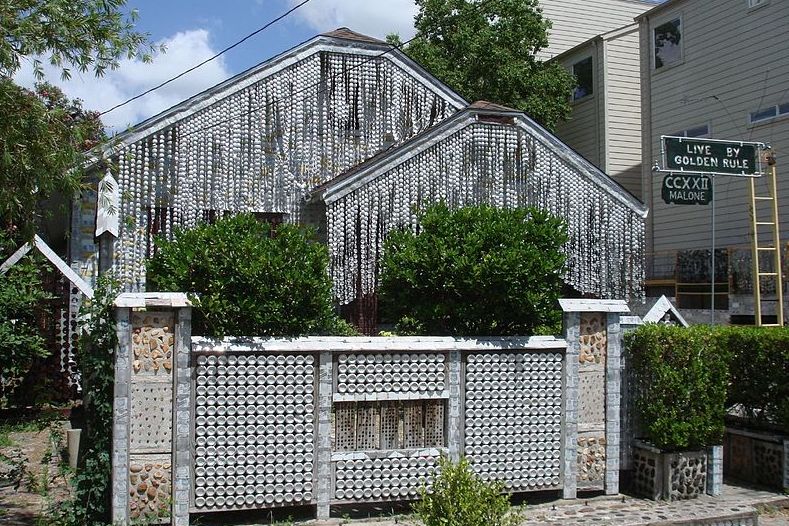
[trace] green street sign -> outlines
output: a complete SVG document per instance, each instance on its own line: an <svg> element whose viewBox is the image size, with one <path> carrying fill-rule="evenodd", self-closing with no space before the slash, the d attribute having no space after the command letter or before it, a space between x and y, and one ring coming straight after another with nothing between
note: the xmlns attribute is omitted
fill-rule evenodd
<svg viewBox="0 0 789 526"><path fill-rule="evenodd" d="M662 171L669 172L703 173L717 175L757 176L761 174L758 155L761 144L752 142L720 141L715 140L664 136L664 165Z"/></svg>
<svg viewBox="0 0 789 526"><path fill-rule="evenodd" d="M709 177L705 175L689 174L676 174L672 173L665 176L663 180L662 189L662 199L668 204L691 205L697 204L706 205L711 202L713 195L712 185Z"/></svg>

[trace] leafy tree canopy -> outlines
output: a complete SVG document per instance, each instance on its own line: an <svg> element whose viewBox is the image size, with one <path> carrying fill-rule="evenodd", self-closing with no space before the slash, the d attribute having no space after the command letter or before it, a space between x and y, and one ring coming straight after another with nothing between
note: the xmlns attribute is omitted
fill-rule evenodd
<svg viewBox="0 0 789 526"><path fill-rule="evenodd" d="M415 18L416 36L405 49L406 53L470 101L486 100L524 111L547 127L552 128L570 113L570 96L576 80L560 64L542 62L535 57L536 53L547 46L550 21L544 18L535 0L416 0L419 11ZM399 39L394 35L389 35L388 42L396 44Z"/></svg>
<svg viewBox="0 0 789 526"><path fill-rule="evenodd" d="M193 322L195 334L219 337L227 335L244 336L294 336L310 334L332 334L353 332L348 326L339 320L333 310L330 279L328 275L328 248L314 240L314 233L308 228L287 224L271 227L248 213L221 219L213 224L203 224L188 230L177 230L173 241L157 240L157 253L147 264L147 282L150 290L192 292L196 307Z"/></svg>
<svg viewBox="0 0 789 526"><path fill-rule="evenodd" d="M32 58L37 76L43 79L42 58L60 69L64 78L68 78L71 73L70 67L76 67L81 73L91 71L99 77L108 69L117 68L120 58L138 58L150 62L153 48L149 41L148 35L134 30L134 23L137 17L135 9L124 13L125 0L0 0L0 73L10 77L20 66L20 60L24 57Z"/></svg>
<svg viewBox="0 0 789 526"><path fill-rule="evenodd" d="M561 289L565 257L560 249L568 239L563 221L535 208L517 209L499 209L489 206L472 206L451 210L444 203L430 206L421 216L419 234L404 230L392 232L386 240L381 268L381 313L398 323L401 332L448 335L528 335L559 322L558 299Z"/></svg>
<svg viewBox="0 0 789 526"><path fill-rule="evenodd" d="M8 79L0 79L0 112L4 117L0 121L0 222L14 238L27 238L34 233L39 215L53 212L37 205L58 193L68 196L72 195L79 189L81 178L78 166L82 158L82 152L98 144L105 136L97 113L84 111L79 100L71 101L57 88L47 83L37 84L35 92L22 88Z"/></svg>

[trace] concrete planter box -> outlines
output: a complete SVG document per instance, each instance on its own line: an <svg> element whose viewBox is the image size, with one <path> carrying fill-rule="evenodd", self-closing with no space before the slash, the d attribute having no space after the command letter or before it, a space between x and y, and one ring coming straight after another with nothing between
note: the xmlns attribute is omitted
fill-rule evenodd
<svg viewBox="0 0 789 526"><path fill-rule="evenodd" d="M789 437L774 433L727 427L724 437L724 474L729 477L778 490L789 490Z"/></svg>
<svg viewBox="0 0 789 526"><path fill-rule="evenodd" d="M708 454L705 450L674 452L668 453L636 439L633 450L633 463L632 488L634 492L641 496L655 500L679 500L692 499L707 492L707 476Z"/></svg>

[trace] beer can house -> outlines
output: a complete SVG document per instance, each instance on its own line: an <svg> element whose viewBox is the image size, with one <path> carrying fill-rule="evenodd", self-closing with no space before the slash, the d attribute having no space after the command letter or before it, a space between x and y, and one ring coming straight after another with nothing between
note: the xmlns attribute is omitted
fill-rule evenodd
<svg viewBox="0 0 789 526"><path fill-rule="evenodd" d="M375 292L377 263L386 233L404 225L415 228L414 204L441 200L452 206L484 203L502 207L537 205L565 219L569 229L567 283L582 294L603 298L631 299L642 296L645 206L617 183L524 114L492 103L470 104L395 47L344 28L321 35L181 103L123 133L94 156L88 168L97 184L95 191L85 193L73 212L70 254L72 266L92 281L100 269L112 269L128 292L145 291L145 260L153 254L155 236L171 237L176 227L186 228L233 213L250 212L263 220L313 225L329 246L335 298L341 306Z"/></svg>

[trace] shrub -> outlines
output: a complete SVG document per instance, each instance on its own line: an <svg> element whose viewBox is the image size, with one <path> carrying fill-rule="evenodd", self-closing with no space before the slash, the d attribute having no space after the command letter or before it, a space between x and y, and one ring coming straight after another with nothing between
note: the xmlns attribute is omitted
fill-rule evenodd
<svg viewBox="0 0 789 526"><path fill-rule="evenodd" d="M692 449L721 443L724 429L725 406L728 377L728 357L726 349L717 345L717 332L705 326L687 328L647 324L626 335L625 340L629 350L635 381L636 404L647 439L656 446L665 450Z"/></svg>
<svg viewBox="0 0 789 526"><path fill-rule="evenodd" d="M720 346L726 350L730 356L730 383L727 401L728 406L737 405L740 412L754 425L760 427L778 425L784 432L789 433L789 329L779 328L732 327L720 330Z"/></svg>
<svg viewBox="0 0 789 526"><path fill-rule="evenodd" d="M193 229L176 231L173 241L156 240L157 253L147 264L149 290L189 292L195 304L193 328L195 334L218 337L226 335L283 336L326 333L348 333L348 326L335 315L332 305L331 283L327 273L328 253L326 247L316 242L312 231L303 227L285 224L274 227L246 213L218 220L215 224L202 224Z"/></svg>
<svg viewBox="0 0 789 526"><path fill-rule="evenodd" d="M555 325L560 316L557 303L561 288L565 257L560 249L567 240L566 227L561 220L534 208L518 209L499 209L489 206L472 206L451 210L443 203L430 207L421 214L418 235L406 230L392 232L386 240L381 267L381 294L382 313L408 332L450 335L517 335L533 333L537 327Z"/></svg>
<svg viewBox="0 0 789 526"><path fill-rule="evenodd" d="M508 497L503 491L503 485L499 482L485 482L471 471L468 461L463 457L457 464L443 456L439 462L440 472L436 477L430 490L423 489L420 501L413 505L414 511L425 526L514 526L520 523L520 515L511 510Z"/></svg>

